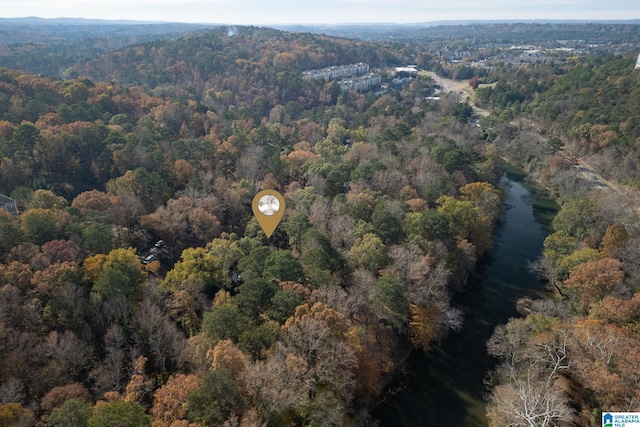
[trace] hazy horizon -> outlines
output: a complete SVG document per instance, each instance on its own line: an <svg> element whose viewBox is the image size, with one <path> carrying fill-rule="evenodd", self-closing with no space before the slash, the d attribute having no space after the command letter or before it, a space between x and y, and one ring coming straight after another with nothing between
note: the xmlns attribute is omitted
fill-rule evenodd
<svg viewBox="0 0 640 427"><path fill-rule="evenodd" d="M417 0L397 0L392 3L380 0L301 0L297 1L277 0L268 3L257 0L98 0L90 3L79 0L5 0L0 14L2 18L38 17L43 18L74 18L116 20L126 20L247 25L335 24L382 23L404 24L440 21L479 20L583 20L588 21L640 19L640 2L629 0L613 0L607 3L594 0L544 0L533 3L515 3L505 0L486 0L481 4L468 0L453 0L444 5L436 5Z"/></svg>

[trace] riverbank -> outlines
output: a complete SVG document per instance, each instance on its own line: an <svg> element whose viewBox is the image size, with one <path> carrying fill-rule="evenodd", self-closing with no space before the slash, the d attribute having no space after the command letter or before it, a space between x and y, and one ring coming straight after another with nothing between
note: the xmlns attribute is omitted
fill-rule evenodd
<svg viewBox="0 0 640 427"><path fill-rule="evenodd" d="M517 316L516 303L522 297L536 298L544 290L544 286L527 266L540 255L547 230L542 224L549 224L552 205L528 184L514 175L508 173L505 183L508 190L505 199L506 210L504 218L497 231L494 244L485 261L480 263L463 291L456 297L455 302L465 313L465 322L461 331L452 333L437 347L427 354L420 351L414 351L407 362L407 372L397 382L403 390L375 409L374 416L381 421L381 426L428 426L438 424L461 426L481 427L486 425L484 401L488 392L485 386L485 378L495 362L487 355L485 343L497 325L506 323L511 317Z"/></svg>

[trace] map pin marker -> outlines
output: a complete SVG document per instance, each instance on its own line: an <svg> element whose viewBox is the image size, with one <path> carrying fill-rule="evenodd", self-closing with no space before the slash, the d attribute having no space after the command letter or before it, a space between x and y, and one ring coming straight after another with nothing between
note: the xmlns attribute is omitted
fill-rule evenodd
<svg viewBox="0 0 640 427"><path fill-rule="evenodd" d="M255 216L259 224L265 233L267 237L271 236L281 220L283 216L285 208L285 200L281 194L274 190L269 189L267 190L263 190L256 194L252 203L252 208Z"/></svg>

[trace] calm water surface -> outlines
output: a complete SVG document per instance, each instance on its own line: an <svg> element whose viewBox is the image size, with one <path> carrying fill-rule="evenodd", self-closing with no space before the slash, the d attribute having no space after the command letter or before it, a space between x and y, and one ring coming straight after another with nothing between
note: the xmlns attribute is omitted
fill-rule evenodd
<svg viewBox="0 0 640 427"><path fill-rule="evenodd" d="M508 180L507 209L488 258L470 279L467 288L454 302L465 311L465 322L461 331L449 335L439 348L433 350L427 355L420 351L414 351L407 362L409 375L401 381L407 384L406 388L374 411L374 415L380 422L380 426L447 426L458 427L486 425L484 402L487 392L484 383L487 372L492 366L486 351L485 343L497 325L506 323L510 317L517 316L514 303L523 296L537 296L543 289L542 283L528 270L528 262L536 259L540 254L546 233L535 218L532 194L518 182Z"/></svg>

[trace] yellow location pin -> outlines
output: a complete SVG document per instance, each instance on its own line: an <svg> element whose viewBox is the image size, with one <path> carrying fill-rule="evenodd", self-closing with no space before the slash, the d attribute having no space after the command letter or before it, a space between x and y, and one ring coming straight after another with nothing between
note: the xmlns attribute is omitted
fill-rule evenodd
<svg viewBox="0 0 640 427"><path fill-rule="evenodd" d="M259 224L267 236L270 237L281 220L283 216L285 208L285 201L282 195L276 191L268 189L269 190L263 190L256 194L252 203L252 208L255 216Z"/></svg>

